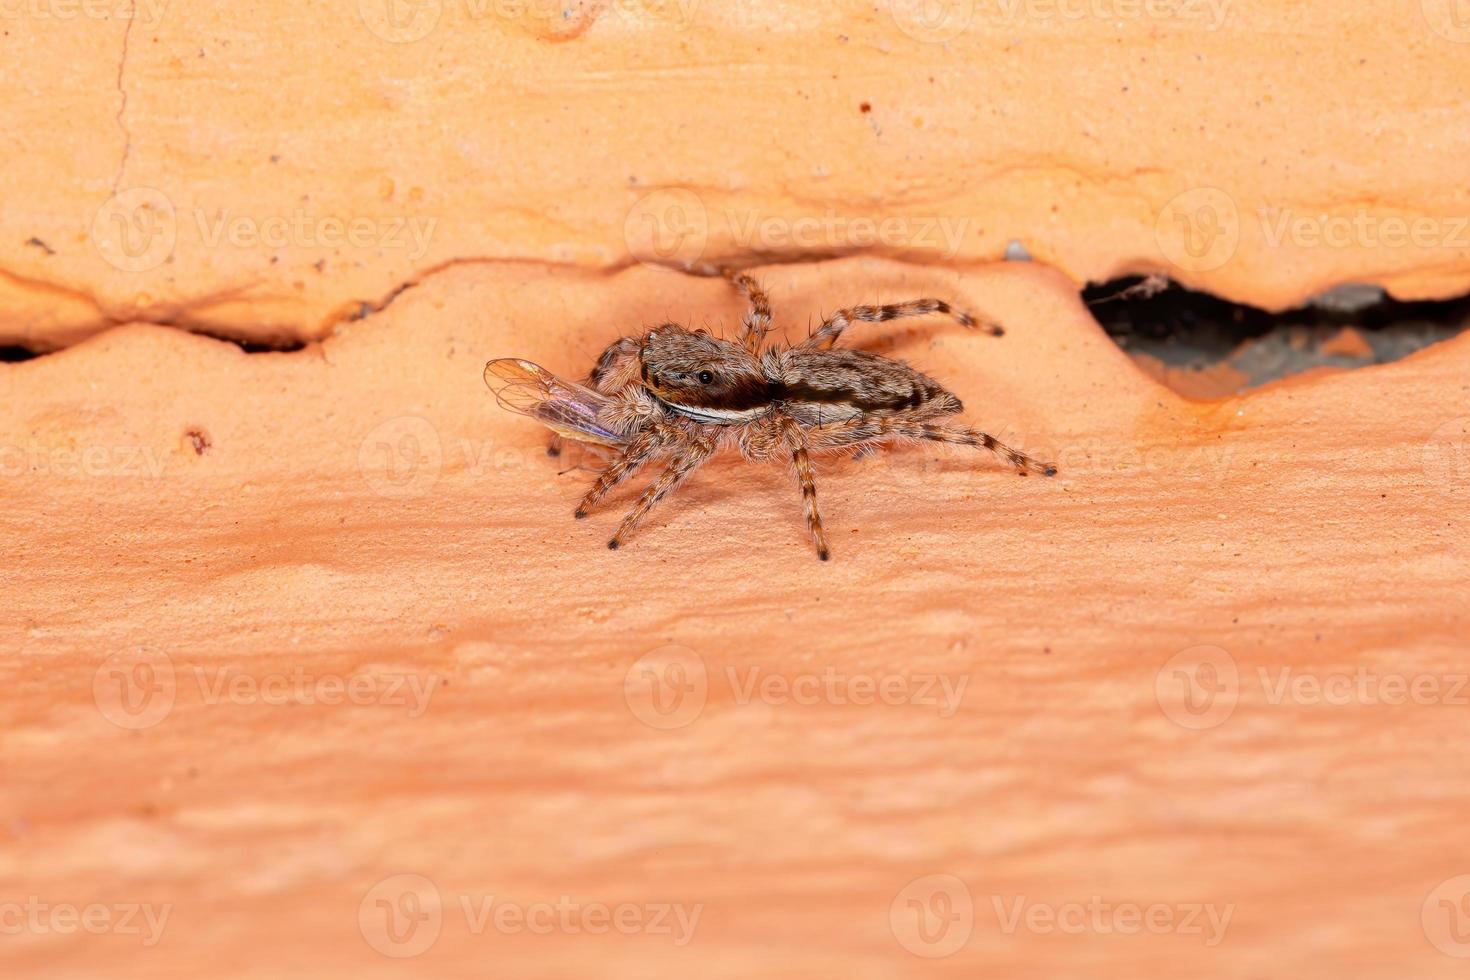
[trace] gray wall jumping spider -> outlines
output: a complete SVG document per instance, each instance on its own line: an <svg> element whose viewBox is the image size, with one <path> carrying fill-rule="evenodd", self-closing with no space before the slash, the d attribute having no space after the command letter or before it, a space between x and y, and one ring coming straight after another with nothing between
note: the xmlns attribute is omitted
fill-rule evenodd
<svg viewBox="0 0 1470 980"><path fill-rule="evenodd" d="M935 313L946 313L968 328L976 321L939 299L921 299L881 306L858 306L833 313L805 340L793 346L764 344L772 322L768 297L747 274L730 275L750 304L737 341L728 341L669 322L638 338L622 337L603 351L584 386L565 382L530 362L506 358L487 363L485 377L503 407L540 420L561 436L610 448L616 453L576 509L575 516L583 519L608 493L653 459L668 458L665 471L644 491L607 545L616 550L656 505L720 448L735 447L749 461L788 461L801 488L808 531L820 559L828 560L829 548L818 508L811 454L871 450L875 445L902 440L931 440L989 449L1026 474L1056 475L1055 467L1009 448L982 431L935 421L962 412L961 400L932 379L901 362L868 352L833 347L853 322L880 322ZM984 326L997 336L1001 328Z"/></svg>

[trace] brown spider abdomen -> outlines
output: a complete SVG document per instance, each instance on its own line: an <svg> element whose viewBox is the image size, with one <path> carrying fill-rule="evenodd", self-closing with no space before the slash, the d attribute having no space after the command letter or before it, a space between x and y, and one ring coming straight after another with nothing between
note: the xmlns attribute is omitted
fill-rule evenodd
<svg viewBox="0 0 1470 980"><path fill-rule="evenodd" d="M961 413L963 406L959 399L933 379L900 362L859 350L835 350L827 351L789 351L783 357L779 395L790 413L804 424L820 424L866 415L886 416L900 414L917 419L932 418Z"/></svg>

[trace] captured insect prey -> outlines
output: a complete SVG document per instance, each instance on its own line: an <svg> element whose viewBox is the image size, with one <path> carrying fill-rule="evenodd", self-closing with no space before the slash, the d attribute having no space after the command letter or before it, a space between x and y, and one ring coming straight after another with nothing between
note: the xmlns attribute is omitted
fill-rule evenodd
<svg viewBox="0 0 1470 980"><path fill-rule="evenodd" d="M947 314L966 327L978 327L973 318L938 299L919 299L891 305L853 307L834 313L803 341L791 346L764 343L772 324L769 300L759 284L745 274L729 274L750 304L737 340L729 341L669 322L639 337L621 337L606 348L583 384L566 382L532 362L509 358L489 361L483 375L503 408L535 419L556 433L549 453L556 455L563 438L611 449L614 454L574 512L581 519L609 493L654 459L667 460L665 469L640 496L607 545L616 550L661 500L674 491L720 448L733 448L750 461L776 461L790 465L801 492L807 529L818 556L827 561L830 552L817 503L812 454L863 451L880 444L906 440L930 440L988 449L1025 474L1056 475L1055 467L1007 447L985 432L939 421L962 412L962 402L933 379L896 360L865 351L834 347L853 322L875 323L935 313ZM978 328L999 337L1001 328L980 324Z"/></svg>

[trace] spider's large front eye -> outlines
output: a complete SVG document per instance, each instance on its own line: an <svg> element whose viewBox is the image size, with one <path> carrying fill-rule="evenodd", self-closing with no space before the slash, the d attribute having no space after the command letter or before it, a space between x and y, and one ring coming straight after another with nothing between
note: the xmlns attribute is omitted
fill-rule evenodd
<svg viewBox="0 0 1470 980"><path fill-rule="evenodd" d="M713 382L714 377L711 371L706 370L700 372L697 376L700 383L707 385Z"/></svg>

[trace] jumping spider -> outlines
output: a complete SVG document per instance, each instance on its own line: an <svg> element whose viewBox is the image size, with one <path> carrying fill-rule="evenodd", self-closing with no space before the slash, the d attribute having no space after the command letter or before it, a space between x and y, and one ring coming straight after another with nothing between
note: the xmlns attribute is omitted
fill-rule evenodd
<svg viewBox="0 0 1470 980"><path fill-rule="evenodd" d="M829 559L829 547L817 507L812 453L871 450L878 444L907 439L953 443L991 450L1025 473L1056 474L1055 467L1007 447L985 432L935 421L962 412L961 401L934 380L899 361L861 350L833 348L853 322L880 322L935 313L946 313L968 328L977 326L972 318L939 299L920 299L891 305L854 307L831 314L807 339L793 346L764 344L772 323L769 301L761 287L746 274L730 274L750 304L738 340L733 342L668 322L638 338L624 337L610 344L599 358L584 386L567 383L529 362L506 358L487 363L485 377L504 407L537 419L563 437L607 447L616 452L574 512L579 519L650 460L668 457L668 467L642 494L607 545L618 549L651 510L721 447L735 447L751 461L787 460L802 491L807 529L820 559Z"/></svg>

